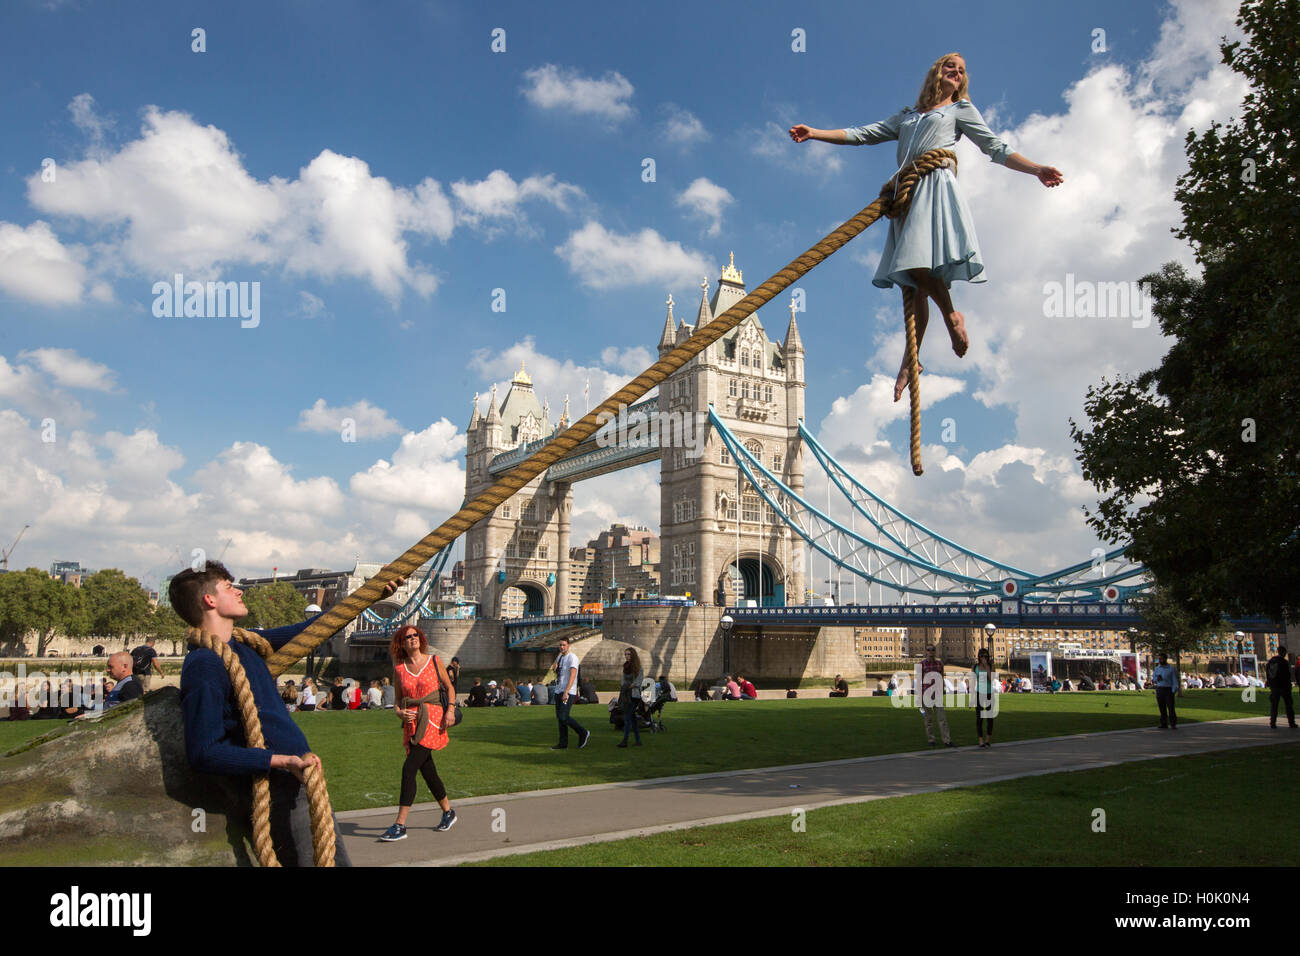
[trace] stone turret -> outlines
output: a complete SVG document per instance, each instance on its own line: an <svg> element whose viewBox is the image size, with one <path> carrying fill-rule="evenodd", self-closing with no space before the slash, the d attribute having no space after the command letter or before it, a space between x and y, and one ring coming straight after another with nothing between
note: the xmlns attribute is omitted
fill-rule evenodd
<svg viewBox="0 0 1300 956"><path fill-rule="evenodd" d="M467 434L474 431L478 428L482 421L479 409L479 394L476 392L473 400L473 410L470 422L466 430Z"/></svg>
<svg viewBox="0 0 1300 956"><path fill-rule="evenodd" d="M658 352L660 357L668 353L675 347L676 339L675 319L673 313L674 302L671 293L667 300L667 312L664 327L658 345Z"/></svg>

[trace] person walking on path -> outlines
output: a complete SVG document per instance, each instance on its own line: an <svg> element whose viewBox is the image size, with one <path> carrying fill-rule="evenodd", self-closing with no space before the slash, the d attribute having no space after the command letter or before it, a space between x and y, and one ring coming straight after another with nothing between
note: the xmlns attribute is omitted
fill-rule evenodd
<svg viewBox="0 0 1300 956"><path fill-rule="evenodd" d="M623 716L624 732L622 741L617 746L623 748L627 748L629 733L634 731L636 746L642 746L639 730L638 706L640 701L640 687L643 677L642 668L639 656L634 648L628 647L625 651L625 660L622 673L619 702Z"/></svg>
<svg viewBox="0 0 1300 956"><path fill-rule="evenodd" d="M155 638L150 636L145 643L130 652L132 660L132 675L139 684L143 692L147 692L151 689L153 677L155 673L160 677L164 675L157 661L157 653L154 647Z"/></svg>
<svg viewBox="0 0 1300 956"><path fill-rule="evenodd" d="M591 734L570 716L570 710L577 696L578 658L571 652L569 642L566 638L560 642L560 654L555 663L557 682L555 697L556 714L559 730L559 743L552 750L568 749L568 731L571 726L579 735L579 749L585 747Z"/></svg>
<svg viewBox="0 0 1300 956"><path fill-rule="evenodd" d="M977 734L980 748L991 748L994 717L996 716L995 679L987 648L980 648L977 657L977 661L972 673L974 688Z"/></svg>
<svg viewBox="0 0 1300 956"><path fill-rule="evenodd" d="M937 745L932 725L932 716L936 719L945 747L953 747L947 722L944 703L943 662L936 655L936 647L932 645L926 648L926 656L919 665L920 676L917 702L922 714L928 741L931 746Z"/></svg>
<svg viewBox="0 0 1300 956"><path fill-rule="evenodd" d="M970 212L951 166L922 177L914 188L910 213L890 221L889 231L873 282L878 288L911 287L920 292L915 301L917 353L928 322L928 299L934 300L948 328L952 347L958 357L964 356L970 344L962 313L955 309L949 291L952 281L986 282L980 248ZM955 52L936 60L928 71L915 106L905 108L884 121L854 128L827 130L796 124L788 132L796 144L813 139L835 144L871 145L898 140L896 177L922 154L935 149L952 149L963 134L995 163L1035 176L1044 186L1055 187L1064 181L1059 169L1031 162L993 134L969 98L965 59ZM899 401L908 381L906 354L895 384L894 401Z"/></svg>
<svg viewBox="0 0 1300 956"><path fill-rule="evenodd" d="M1294 710L1291 686L1291 670L1288 660L1288 650L1286 646L1279 646L1277 654L1267 662L1266 671L1270 693L1270 728L1276 728L1279 701L1284 703L1289 726L1294 730L1297 726Z"/></svg>
<svg viewBox="0 0 1300 956"><path fill-rule="evenodd" d="M1179 686L1177 670L1174 666L1168 663L1167 654L1162 652L1159 656L1159 663L1152 673L1160 716L1160 728L1176 729L1177 723L1175 704L1175 696Z"/></svg>
<svg viewBox="0 0 1300 956"><path fill-rule="evenodd" d="M427 638L419 628L408 625L397 630L390 643L390 652L395 668L394 683L398 705L395 709L402 723L404 745L407 755L402 770L399 808L395 822L379 839L385 842L394 842L405 838L407 833L405 824L416 794L416 774L421 775L443 812L436 830L447 831L456 823L456 812L451 808L445 786L439 777L432 754L447 747L448 739L442 693L447 695L446 710L453 711L456 699L454 687L440 659L427 653Z"/></svg>

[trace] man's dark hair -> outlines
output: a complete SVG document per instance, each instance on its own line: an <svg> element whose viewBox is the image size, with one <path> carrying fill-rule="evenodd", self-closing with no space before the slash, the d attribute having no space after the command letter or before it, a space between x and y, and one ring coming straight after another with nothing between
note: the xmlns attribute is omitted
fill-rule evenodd
<svg viewBox="0 0 1300 956"><path fill-rule="evenodd" d="M203 596L215 594L216 585L221 581L235 582L233 576L219 561L207 561L201 571L188 568L173 577L169 585L169 600L176 613L187 623L193 627L198 627L201 623L205 609L202 600Z"/></svg>

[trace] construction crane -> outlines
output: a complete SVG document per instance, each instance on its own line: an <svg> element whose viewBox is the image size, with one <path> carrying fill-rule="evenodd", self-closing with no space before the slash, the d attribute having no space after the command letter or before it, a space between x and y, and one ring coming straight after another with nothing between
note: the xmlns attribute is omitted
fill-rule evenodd
<svg viewBox="0 0 1300 956"><path fill-rule="evenodd" d="M30 525L25 525L9 548L0 554L0 567L7 571L9 558L15 548Z"/></svg>
<svg viewBox="0 0 1300 956"><path fill-rule="evenodd" d="M228 538L217 560L219 562L224 559L224 555L232 542L233 542L233 537Z"/></svg>

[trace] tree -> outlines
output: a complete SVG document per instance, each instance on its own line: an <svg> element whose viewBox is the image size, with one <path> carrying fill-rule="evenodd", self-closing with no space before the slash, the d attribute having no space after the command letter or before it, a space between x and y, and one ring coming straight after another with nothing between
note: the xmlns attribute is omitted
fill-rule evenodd
<svg viewBox="0 0 1300 956"><path fill-rule="evenodd" d="M174 652L177 646L183 646L190 626L182 619L170 605L159 605L153 609L152 617L146 630L159 641L172 642Z"/></svg>
<svg viewBox="0 0 1300 956"><path fill-rule="evenodd" d="M127 638L145 631L153 616L147 595L137 579L128 577L119 569L104 569L84 579L82 587L89 619L89 633L111 637Z"/></svg>
<svg viewBox="0 0 1300 956"><path fill-rule="evenodd" d="M1181 674L1181 658L1182 654L1205 651L1214 639L1213 630L1231 629L1230 625L1209 615L1189 613L1185 607L1170 597L1166 589L1157 586L1144 593L1135 595L1132 601L1142 619L1142 625L1138 630L1137 641L1149 647L1156 653L1165 653L1174 658L1176 666Z"/></svg>
<svg viewBox="0 0 1300 956"><path fill-rule="evenodd" d="M245 628L272 628L303 621L306 616L307 599L286 582L276 582L272 584L255 586L244 592L244 602L249 611L248 616L237 622L237 626Z"/></svg>
<svg viewBox="0 0 1300 956"><path fill-rule="evenodd" d="M54 637L60 634L83 634L87 625L83 594L79 589L53 578L37 568L29 568L23 571L0 575L0 634L7 643L19 644L28 632L37 632L36 656L44 657Z"/></svg>
<svg viewBox="0 0 1300 956"><path fill-rule="evenodd" d="M1162 331L1176 341L1157 369L1090 387L1084 407L1091 429L1070 422L1085 476L1102 496L1087 521L1106 541L1131 541L1130 555L1150 567L1166 596L1199 620L1229 614L1260 614L1300 621L1300 418L1294 411L1300 404L1300 285L1294 280L1294 253L1300 246L1300 86L1295 80L1300 42L1300 0L1246 0L1237 17L1246 41L1221 45L1224 62L1251 82L1238 120L1187 136L1188 172L1179 179L1176 195L1184 214L1179 236L1190 242L1204 274L1198 279L1174 263L1143 279Z"/></svg>

